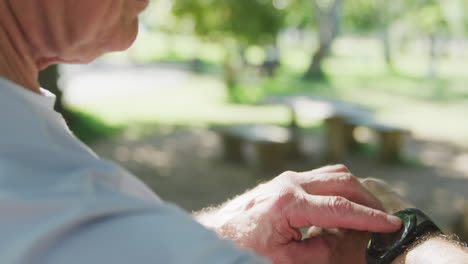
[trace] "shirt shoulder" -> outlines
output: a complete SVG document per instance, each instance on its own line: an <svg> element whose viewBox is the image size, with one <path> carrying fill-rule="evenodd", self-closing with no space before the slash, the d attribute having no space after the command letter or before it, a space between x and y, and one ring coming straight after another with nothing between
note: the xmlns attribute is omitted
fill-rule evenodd
<svg viewBox="0 0 468 264"><path fill-rule="evenodd" d="M232 242L219 239L214 232L205 228L192 219L191 215L174 206L167 204L161 204L142 211L137 211L119 215L112 215L87 222L48 246L48 250L41 257L41 263L53 264L66 263L72 264L77 263L137 263L141 264L150 263L198 263L202 264L268 263L249 252L239 250Z"/></svg>
<svg viewBox="0 0 468 264"><path fill-rule="evenodd" d="M52 108L53 102L38 95L27 93L0 79L0 120L7 125L0 128L2 135L0 139L0 234L0 249L1 263L10 264L43 263L51 264L114 263L185 263L264 263L252 254L240 250L231 242L219 239L214 233L197 223L189 214L174 206L161 202L153 192L133 175L113 163L100 159L73 136L68 130L63 120Z"/></svg>

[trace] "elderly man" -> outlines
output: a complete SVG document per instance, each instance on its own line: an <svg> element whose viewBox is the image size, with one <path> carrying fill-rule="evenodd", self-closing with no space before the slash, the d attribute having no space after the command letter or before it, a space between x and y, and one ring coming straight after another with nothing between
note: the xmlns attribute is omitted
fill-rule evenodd
<svg viewBox="0 0 468 264"><path fill-rule="evenodd" d="M100 159L70 133L60 115L52 111L55 97L38 86L37 79L38 71L54 63L88 63L105 52L127 49L137 36L138 14L148 5L148 0L0 0L0 149L0 260L4 264L49 263L268 263L362 263L367 234L351 230L379 232L394 232L400 228L400 218L385 214L379 201L341 164L303 173L287 172L215 209L206 210L194 217L171 205L163 202L141 182L120 167ZM322 233L303 240L298 229L311 226L341 229L333 233Z"/></svg>

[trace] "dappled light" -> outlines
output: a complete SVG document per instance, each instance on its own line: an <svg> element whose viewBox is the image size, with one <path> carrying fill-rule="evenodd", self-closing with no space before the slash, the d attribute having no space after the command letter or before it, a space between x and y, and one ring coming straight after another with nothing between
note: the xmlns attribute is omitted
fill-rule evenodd
<svg viewBox="0 0 468 264"><path fill-rule="evenodd" d="M374 133L370 129L366 127L359 126L357 127L356 127L353 133L353 135L356 141L360 143L366 143L368 144L376 141L376 138Z"/></svg>
<svg viewBox="0 0 468 264"><path fill-rule="evenodd" d="M452 167L453 165L453 169L461 173L465 173L468 172L468 153L464 153L457 156L453 161L451 165Z"/></svg>

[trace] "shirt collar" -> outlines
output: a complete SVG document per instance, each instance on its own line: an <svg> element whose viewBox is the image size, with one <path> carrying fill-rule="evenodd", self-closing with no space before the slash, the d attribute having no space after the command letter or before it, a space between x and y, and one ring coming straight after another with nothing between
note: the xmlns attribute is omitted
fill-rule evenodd
<svg viewBox="0 0 468 264"><path fill-rule="evenodd" d="M36 93L29 90L5 78L0 76L0 89L5 90L22 98L30 103L40 107L48 108L49 109L53 109L56 101L56 96L52 93L45 89L41 88L40 89L41 94Z"/></svg>

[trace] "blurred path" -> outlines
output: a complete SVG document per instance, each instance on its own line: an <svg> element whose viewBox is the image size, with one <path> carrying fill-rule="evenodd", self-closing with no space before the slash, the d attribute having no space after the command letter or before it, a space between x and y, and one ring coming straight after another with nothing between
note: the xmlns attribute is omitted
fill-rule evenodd
<svg viewBox="0 0 468 264"><path fill-rule="evenodd" d="M111 65L107 64L103 65L98 62L87 65L69 65L61 67L61 85L64 91L64 99L67 104L76 106L102 102L104 100L126 98L129 96L144 95L168 89L176 89L190 77L191 73L181 65L159 63L156 65L137 66L133 65Z"/></svg>
<svg viewBox="0 0 468 264"><path fill-rule="evenodd" d="M98 154L121 164L140 177L155 190L162 198L176 203L188 210L198 210L209 205L218 204L286 170L305 171L324 165L320 161L320 137L311 137L305 145L316 146L309 151L310 157L306 160L286 163L282 168L268 172L255 171L241 164L232 164L221 160L219 139L213 132L201 129L187 129L159 128L146 133L146 137L129 132L119 138L99 142L92 146ZM468 152L442 143L435 144L421 141L409 140L405 151L426 162L433 162L433 164L401 165L391 165L378 162L375 157L358 154L350 155L345 163L357 177L377 177L385 180L399 192L419 207L435 218L437 222L447 230L450 229L462 205L468 198Z"/></svg>

